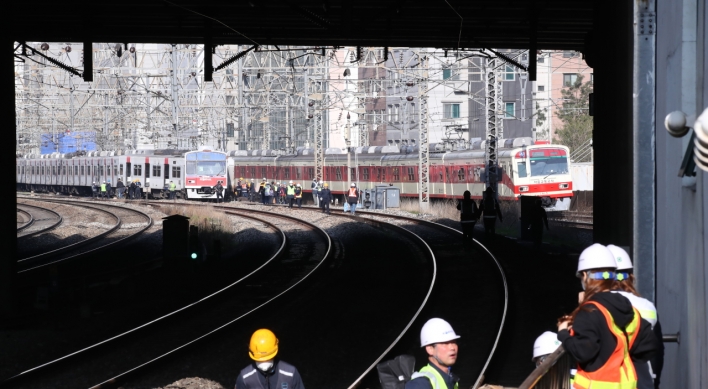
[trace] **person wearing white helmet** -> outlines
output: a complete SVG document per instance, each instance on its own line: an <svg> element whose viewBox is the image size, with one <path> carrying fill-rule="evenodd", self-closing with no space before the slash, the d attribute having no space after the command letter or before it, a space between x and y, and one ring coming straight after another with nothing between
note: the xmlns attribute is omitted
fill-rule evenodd
<svg viewBox="0 0 708 389"><path fill-rule="evenodd" d="M420 337L421 347L424 347L428 356L429 363L411 376L412 379L405 384L405 389L458 389L458 384L459 378L450 371L457 359L458 351L457 339L461 337L456 334L451 325L445 320L438 318L432 318L425 323L421 330Z"/></svg>
<svg viewBox="0 0 708 389"><path fill-rule="evenodd" d="M631 358L645 360L652 356L657 347L657 342L648 322L642 319L626 298L616 293L611 292L615 282L616 261L612 253L607 247L600 244L592 244L580 254L576 276L580 278L584 293L580 295L582 300L572 314L559 319L558 330L558 337L565 349L578 363L577 372L573 384L575 388L606 387L633 387L637 385L636 371Z"/></svg>
<svg viewBox="0 0 708 389"><path fill-rule="evenodd" d="M634 286L633 264L629 255L623 248L611 244L606 247L613 253L617 265L615 286L613 292L620 294L628 299L634 308L638 311L642 318L649 322L657 339L662 339L662 335L661 326L658 322L657 310L654 304L650 301L640 296ZM656 355L651 360L649 365L645 361L633 360L637 371L638 385L638 389L652 389L659 386L661 371L663 368L663 362L664 350L663 343L660 342Z"/></svg>
<svg viewBox="0 0 708 389"><path fill-rule="evenodd" d="M532 360L537 367L544 361L546 357L554 352L562 344L557 338L557 334L549 331L546 331L537 338L534 343L533 350L533 355Z"/></svg>
<svg viewBox="0 0 708 389"><path fill-rule="evenodd" d="M355 215L356 206L358 202L359 195L359 191L357 188L355 183L351 183L350 187L347 193L347 200L352 215Z"/></svg>

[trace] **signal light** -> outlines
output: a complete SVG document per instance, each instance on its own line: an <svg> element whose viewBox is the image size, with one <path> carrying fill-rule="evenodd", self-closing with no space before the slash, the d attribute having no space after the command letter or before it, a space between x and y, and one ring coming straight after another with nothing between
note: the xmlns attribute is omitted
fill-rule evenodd
<svg viewBox="0 0 708 389"><path fill-rule="evenodd" d="M198 255L196 252L192 252L191 254L191 258L193 259L197 259Z"/></svg>

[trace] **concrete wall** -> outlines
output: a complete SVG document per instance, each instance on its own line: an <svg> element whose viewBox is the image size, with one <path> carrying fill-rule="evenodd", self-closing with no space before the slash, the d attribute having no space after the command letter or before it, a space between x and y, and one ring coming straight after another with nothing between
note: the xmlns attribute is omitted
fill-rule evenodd
<svg viewBox="0 0 708 389"><path fill-rule="evenodd" d="M706 243L708 239L706 224L708 217L708 176L699 169L695 178L682 178L677 175L684 153L689 145L689 135L679 139L668 136L663 124L665 116L671 111L680 110L689 115L699 114L708 104L706 29L708 14L703 0L657 0L656 111L656 237L657 308L664 333L681 333L681 343L667 343L662 388L702 388L708 386L708 320L706 312L708 296L706 279L708 275Z"/></svg>

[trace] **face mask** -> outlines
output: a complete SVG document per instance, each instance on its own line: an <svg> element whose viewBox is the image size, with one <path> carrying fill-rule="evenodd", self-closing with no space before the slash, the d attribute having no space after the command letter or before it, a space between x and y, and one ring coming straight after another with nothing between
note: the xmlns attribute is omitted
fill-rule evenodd
<svg viewBox="0 0 708 389"><path fill-rule="evenodd" d="M267 372L271 370L274 364L273 361L267 361L265 362L261 362L257 363L257 365L258 369L264 372Z"/></svg>

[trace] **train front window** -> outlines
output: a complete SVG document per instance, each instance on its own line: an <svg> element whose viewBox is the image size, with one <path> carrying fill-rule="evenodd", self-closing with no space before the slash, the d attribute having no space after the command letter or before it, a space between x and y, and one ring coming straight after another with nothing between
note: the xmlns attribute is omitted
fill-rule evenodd
<svg viewBox="0 0 708 389"><path fill-rule="evenodd" d="M526 163L524 162L517 162L518 177L520 178L524 178L527 177L527 170Z"/></svg>
<svg viewBox="0 0 708 389"><path fill-rule="evenodd" d="M536 177L540 176L544 177L556 174L567 174L569 170L568 167L568 161L566 156L543 156L545 157L531 158L531 176Z"/></svg>

